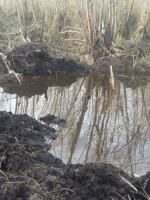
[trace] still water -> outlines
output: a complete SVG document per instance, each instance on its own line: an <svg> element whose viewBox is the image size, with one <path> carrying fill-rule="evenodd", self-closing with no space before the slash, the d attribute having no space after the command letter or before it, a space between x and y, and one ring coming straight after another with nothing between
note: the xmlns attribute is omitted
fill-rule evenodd
<svg viewBox="0 0 150 200"><path fill-rule="evenodd" d="M115 85L113 90L111 86L109 78L97 73L84 77L80 77L65 75L55 75L39 77L26 77L22 85L5 85L0 87L0 110L10 111L16 114L27 114L38 120L49 113L66 120L67 124L65 128L57 127L52 124L49 125L56 128L59 132L58 138L54 141L46 141L52 143L52 147L51 152L56 156L60 158L66 163L76 163L99 162L103 162L110 163L125 170L130 173L145 174L150 168L150 85L149 81L135 79L126 76L115 79Z"/></svg>

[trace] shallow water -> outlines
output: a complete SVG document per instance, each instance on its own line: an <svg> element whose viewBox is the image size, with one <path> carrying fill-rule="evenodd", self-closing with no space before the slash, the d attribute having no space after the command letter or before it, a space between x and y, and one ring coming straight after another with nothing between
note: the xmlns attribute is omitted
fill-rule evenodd
<svg viewBox="0 0 150 200"><path fill-rule="evenodd" d="M101 162L111 163L131 173L143 174L150 169L150 115L150 82L143 80L135 79L126 76L115 79L114 89L112 89L109 78L97 73L84 77L80 77L65 75L58 75L38 77L26 77L22 86L16 85L0 86L0 110L10 111L16 114L23 114L25 113L37 119L48 114L52 114L61 118L66 119L68 125L64 128L58 127L56 125L50 124L50 126L56 127L60 134L57 139L52 142L52 147L51 152L58 157L62 159L65 163L70 162L74 163Z"/></svg>

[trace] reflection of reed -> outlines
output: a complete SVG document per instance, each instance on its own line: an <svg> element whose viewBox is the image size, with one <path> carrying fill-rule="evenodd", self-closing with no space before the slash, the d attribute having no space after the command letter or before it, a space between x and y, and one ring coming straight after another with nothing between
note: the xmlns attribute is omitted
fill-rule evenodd
<svg viewBox="0 0 150 200"><path fill-rule="evenodd" d="M94 129L96 125L97 118L98 104L99 103L98 98L98 87L96 87L96 98L95 105L94 114L93 123L91 129L89 133L89 142L88 142L86 154L85 159L85 163L87 163L88 159L89 152L91 147L91 145L93 138L94 133Z"/></svg>
<svg viewBox="0 0 150 200"><path fill-rule="evenodd" d="M72 110L76 100L77 100L79 94L81 90L81 89L83 86L85 79L84 77L82 81L82 82L78 90L77 94L74 94L75 97L74 98L72 102L71 101L71 105L70 108L67 114L66 115L66 121L71 111Z"/></svg>
<svg viewBox="0 0 150 200"><path fill-rule="evenodd" d="M145 115L147 122L147 123L150 129L150 95L148 97L144 95L148 94L147 93L148 92L143 89L145 88L141 88L142 101L143 107L143 114ZM147 106L145 100L147 100L149 103ZM149 91L148 93L149 95L150 93Z"/></svg>
<svg viewBox="0 0 150 200"><path fill-rule="evenodd" d="M68 161L68 163L71 163L73 154L75 150L77 143L80 133L84 118L85 114L87 110L87 106L91 95L91 78L90 75L86 81L87 81L85 88L86 88L85 93L83 97L83 101L81 109L81 113L79 119L77 123L75 132L72 139L71 146L70 155Z"/></svg>
<svg viewBox="0 0 150 200"><path fill-rule="evenodd" d="M127 88L119 81L115 80L115 90L112 90L109 86L109 78L108 81L108 85L104 77L97 73L96 75L92 75L86 78L79 79L76 83L72 84L69 88L61 87L49 87L47 93L47 98L42 95L35 95L34 98L16 97L14 113L26 113L37 118L49 114L53 114L56 116L67 119L67 129L61 130L57 140L53 142L53 148L58 156L62 158L67 162L74 162L75 158L78 162L80 158L82 162L89 162L93 161L114 163L123 168L126 168L133 173L138 168L142 165L142 161L149 163L150 162L149 153L150 153L148 144L150 143L150 123L149 119L150 111L150 95L149 91L150 85L140 87L135 89Z"/></svg>
<svg viewBox="0 0 150 200"><path fill-rule="evenodd" d="M109 120L111 107L112 102L114 95L114 91L108 88L108 89L102 91L103 97L102 105L98 108L100 109L99 113L100 113L98 117L98 121L96 127L97 136L96 149L95 148L96 154L96 161L106 161L107 155L107 143L108 137L107 139L108 134L108 130L107 128Z"/></svg>

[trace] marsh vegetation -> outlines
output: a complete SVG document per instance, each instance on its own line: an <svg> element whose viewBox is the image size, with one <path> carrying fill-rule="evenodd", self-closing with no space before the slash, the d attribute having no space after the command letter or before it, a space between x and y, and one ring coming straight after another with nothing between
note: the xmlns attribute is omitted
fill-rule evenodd
<svg viewBox="0 0 150 200"><path fill-rule="evenodd" d="M102 1L94 0L84 0L80 1L76 0L23 0L2 0L0 4L0 21L1 25L0 32L1 49L7 51L25 42L30 42L28 41L37 42L41 41L46 43L48 42L62 44L74 50L81 52L85 51L92 54L95 49L102 54L108 54L115 51L116 47L116 43L125 45L129 42L150 41L150 9L148 0L130 0L126 1L116 0L111 1L111 0Z"/></svg>

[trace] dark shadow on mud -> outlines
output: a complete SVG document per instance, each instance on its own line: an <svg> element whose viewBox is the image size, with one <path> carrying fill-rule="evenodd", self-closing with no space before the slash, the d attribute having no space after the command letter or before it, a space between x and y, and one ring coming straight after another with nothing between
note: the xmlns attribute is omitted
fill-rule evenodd
<svg viewBox="0 0 150 200"><path fill-rule="evenodd" d="M140 200L147 199L148 195L150 195L150 173L140 178L133 178L120 169L108 164L100 163L93 163L84 165L78 164L74 165L70 164L64 165L61 160L48 153L50 147L47 143L46 145L44 136L45 130L48 130L50 135L52 134L52 139L54 139L53 134L53 129L49 128L26 115L13 115L12 113L0 112L0 153L1 165L0 174L0 200L18 200L22 199L27 200L35 200L39 199L46 200L63 200L61 199L70 200L84 200L82 199L90 200L133 199Z"/></svg>

